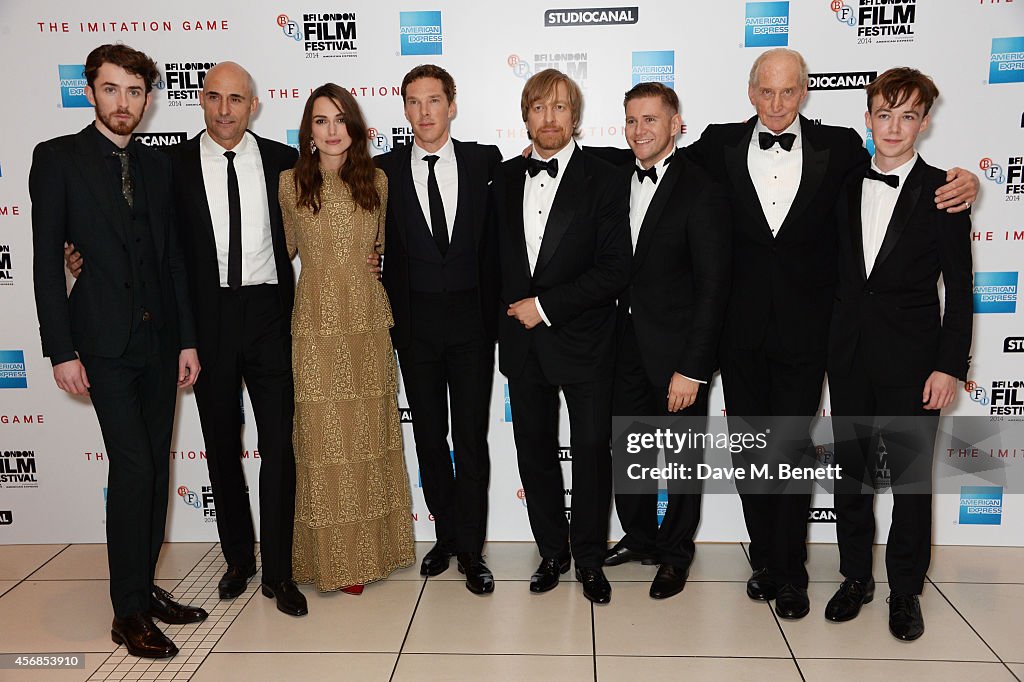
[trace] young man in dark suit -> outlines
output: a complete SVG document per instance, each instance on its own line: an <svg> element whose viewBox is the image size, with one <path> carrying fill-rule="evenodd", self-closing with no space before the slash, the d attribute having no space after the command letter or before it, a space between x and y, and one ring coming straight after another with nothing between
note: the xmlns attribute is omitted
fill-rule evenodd
<svg viewBox="0 0 1024 682"><path fill-rule="evenodd" d="M260 454L260 540L263 594L276 600L277 609L294 617L307 614L307 602L292 580L291 562L296 478L291 428L294 410L290 323L294 294L294 272L287 254L278 197L278 175L293 166L298 156L294 148L257 136L246 129L259 104L250 74L234 62L220 62L207 72L200 97L207 129L191 139L167 149L173 171L173 193L179 219L190 292L195 303L198 354L206 369L195 390L217 515L218 532L228 568L217 586L221 599L232 599L242 594L255 571L255 536L248 493L241 462L242 445L239 402L243 379L252 404ZM72 254L68 267L92 267L87 253L81 265Z"/></svg>
<svg viewBox="0 0 1024 682"><path fill-rule="evenodd" d="M862 164L846 183L838 205L840 266L836 301L832 318L828 368L837 461L844 478L836 483L835 502L841 571L845 580L825 609L826 619L838 622L852 620L873 597L872 546L875 530L871 473L880 434L885 441L892 478L893 510L886 550L890 632L899 640L912 641L923 635L924 624L919 601L930 559L932 454L940 411L954 400L958 380L966 380L972 334L972 290L971 221L968 212L953 215L937 210L929 197L945 182L946 172L928 165L915 150L916 138L930 126L930 110L939 92L931 79L917 70L904 67L888 70L867 86L866 126L873 132L876 153L869 164ZM937 286L941 275L945 305L940 309Z"/></svg>
<svg viewBox="0 0 1024 682"><path fill-rule="evenodd" d="M622 181L629 186L629 219L633 253L630 284L619 297L613 413L617 415L694 416L693 431L705 431L708 407L708 385L717 366L719 336L727 302L732 255L730 214L724 190L703 171L676 151L676 138L681 128L677 93L659 82L637 84L624 95L625 133L629 150L590 148L586 150L613 160L627 172ZM649 591L652 598L661 599L676 595L684 588L695 549L693 540L700 518L700 494L670 491L664 519L659 527L656 514L657 494L616 494L616 508L626 535L605 556L606 567L636 560L661 564Z"/></svg>
<svg viewBox="0 0 1024 682"><path fill-rule="evenodd" d="M687 154L727 188L733 198L734 250L731 290L721 344L721 373L728 415L747 421L741 428L760 430L773 427L773 457L796 465L813 455L807 427L819 408L825 371L828 331L837 272L837 235L834 212L838 191L851 170L868 159L860 137L853 129L814 124L798 112L807 94L807 66L798 52L778 47L760 54L751 68L747 94L758 115L743 123L709 125L697 142L687 148ZM780 618L797 619L807 615L806 533L811 489L800 487L785 494L760 494L740 489L744 515L750 539L750 561L753 571L746 592L754 600L776 599L775 609ZM955 180L936 189L934 200L940 209L963 211L977 194L977 177L955 168L948 174Z"/></svg>
<svg viewBox="0 0 1024 682"><path fill-rule="evenodd" d="M539 593L554 588L574 557L585 597L596 603L608 603L612 590L601 568L606 549L611 488L610 433L616 297L628 283L630 255L627 186L616 167L580 151L575 143L582 111L582 95L576 83L560 72L548 68L535 74L526 82L521 99L521 111L534 147L530 158L516 157L504 163L495 184L501 270L501 300L505 310L499 321L499 369L508 378L515 442L530 522L542 560L531 579L530 592ZM563 482L558 455L559 388L563 393L569 413L573 490L570 521L565 515Z"/></svg>
<svg viewBox="0 0 1024 682"><path fill-rule="evenodd" d="M191 386L197 379L200 368L183 254L179 245L174 206L169 190L172 172L166 158L131 139L151 99L151 87L160 75L150 57L124 45L103 45L90 52L85 64L86 96L95 109L95 121L77 134L48 140L35 147L29 181L32 209L35 296L44 356L50 357L57 386L72 394L89 396L97 413L109 460L106 531L111 597L114 613L110 636L135 656L157 658L173 657L179 650L152 621L153 617L172 624L195 623L208 617L203 609L180 605L154 583L154 573L164 535L168 499L170 446L177 387ZM62 255L65 242L75 242L93 265L67 296Z"/></svg>
<svg viewBox="0 0 1024 682"><path fill-rule="evenodd" d="M435 520L436 543L423 559L420 574L435 576L447 570L454 554L469 590L479 595L494 591L494 578L481 556L486 533L490 463L487 439L498 314L497 238L489 207L490 183L502 159L496 146L453 140L448 129L456 113L454 80L446 70L431 64L418 66L405 75L401 88L406 116L413 129L414 142L374 158L390 179L386 225L387 250L382 277L391 304L395 322L390 334L399 357L404 387L413 416L413 428L425 502ZM450 399L452 448L448 446Z"/></svg>

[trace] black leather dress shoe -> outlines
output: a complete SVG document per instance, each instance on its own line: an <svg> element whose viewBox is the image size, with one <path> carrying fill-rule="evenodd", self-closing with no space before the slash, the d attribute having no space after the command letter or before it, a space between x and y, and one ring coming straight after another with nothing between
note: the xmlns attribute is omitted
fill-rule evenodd
<svg viewBox="0 0 1024 682"><path fill-rule="evenodd" d="M781 618L789 620L796 620L805 617L809 612L809 600L806 588L799 588L790 584L785 584L778 588L775 603L775 612Z"/></svg>
<svg viewBox="0 0 1024 682"><path fill-rule="evenodd" d="M602 568L582 568L577 565L576 572L576 578L582 584L584 596L593 603L600 604L606 604L610 602L611 592L611 587L603 572Z"/></svg>
<svg viewBox="0 0 1024 682"><path fill-rule="evenodd" d="M178 653L178 649L172 641L156 626L148 615L140 613L123 618L114 618L111 627L111 637L113 642L117 644L123 644L131 655L144 658L166 658L173 657Z"/></svg>
<svg viewBox="0 0 1024 682"><path fill-rule="evenodd" d="M151 618L155 618L167 624L186 624L199 622L208 618L208 613L202 608L177 603L172 599L172 595L158 586L154 585L151 592L150 607L148 614Z"/></svg>
<svg viewBox="0 0 1024 682"><path fill-rule="evenodd" d="M537 569L531 577L530 584L530 591L534 593L540 593L548 591L552 589L558 585L560 574L564 574L569 570L571 562L571 557L565 557L563 558L550 558L542 559Z"/></svg>
<svg viewBox="0 0 1024 682"><path fill-rule="evenodd" d="M635 551L623 546L621 541L607 551L603 564L606 566L617 566L632 561L636 561L646 565L655 565L658 563L656 558L652 554Z"/></svg>
<svg viewBox="0 0 1024 682"><path fill-rule="evenodd" d="M218 583L218 591L220 599L232 599L237 597L245 591L249 580L256 574L256 565L254 563L248 566L239 567L230 565Z"/></svg>
<svg viewBox="0 0 1024 682"><path fill-rule="evenodd" d="M777 590L777 585L768 575L767 569L762 568L754 570L746 585L747 596L751 599L758 601L768 601L776 598Z"/></svg>
<svg viewBox="0 0 1024 682"><path fill-rule="evenodd" d="M924 623L918 595L891 593L888 599L889 607L889 628L892 635L901 641L913 641L921 637L924 631Z"/></svg>
<svg viewBox="0 0 1024 682"><path fill-rule="evenodd" d="M429 550L422 560L419 574L433 577L441 574L449 568L452 552L447 549L442 543L438 542Z"/></svg>
<svg viewBox="0 0 1024 682"><path fill-rule="evenodd" d="M650 587L650 596L655 599L665 599L673 596L679 593L684 589L688 576L688 569L676 566L670 564L662 563Z"/></svg>
<svg viewBox="0 0 1024 682"><path fill-rule="evenodd" d="M875 584L873 578L866 581L845 579L828 603L825 610L825 618L834 622L845 622L853 619L858 615L862 605L870 603L874 598Z"/></svg>
<svg viewBox="0 0 1024 682"><path fill-rule="evenodd" d="M461 553L457 556L459 572L466 576L466 586L469 591L475 594L487 594L494 591L494 581L492 573L483 560L479 553Z"/></svg>
<svg viewBox="0 0 1024 682"><path fill-rule="evenodd" d="M297 587L294 581L288 580L273 584L261 583L261 590L263 595L276 600L276 606L279 611L294 616L303 616L307 614L308 610L306 598Z"/></svg>

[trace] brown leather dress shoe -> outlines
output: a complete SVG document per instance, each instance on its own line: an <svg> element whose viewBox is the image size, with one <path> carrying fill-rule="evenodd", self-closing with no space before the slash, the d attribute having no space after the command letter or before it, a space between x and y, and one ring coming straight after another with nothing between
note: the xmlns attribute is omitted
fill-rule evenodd
<svg viewBox="0 0 1024 682"><path fill-rule="evenodd" d="M186 624L199 622L207 618L208 614L204 609L188 605L184 605L174 601L171 594L158 586L154 585L151 593L150 608L147 615L168 624Z"/></svg>
<svg viewBox="0 0 1024 682"><path fill-rule="evenodd" d="M111 638L114 643L125 645L129 654L139 657L156 659L173 657L178 653L178 649L172 641L156 626L148 615L142 613L138 613L124 618L114 618L111 627Z"/></svg>

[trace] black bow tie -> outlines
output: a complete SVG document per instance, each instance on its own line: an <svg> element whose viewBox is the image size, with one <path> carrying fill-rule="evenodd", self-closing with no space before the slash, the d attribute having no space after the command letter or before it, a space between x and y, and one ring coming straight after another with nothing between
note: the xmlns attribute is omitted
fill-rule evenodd
<svg viewBox="0 0 1024 682"><path fill-rule="evenodd" d="M639 166L635 166L634 170L641 185L645 178L650 179L653 184L657 184L657 166L652 166L646 170L643 169Z"/></svg>
<svg viewBox="0 0 1024 682"><path fill-rule="evenodd" d="M558 162L557 158L552 158L548 161L544 161L531 157L527 159L527 171L530 177L534 177L539 173L543 171L547 172L549 176L553 178L557 176L558 168Z"/></svg>
<svg viewBox="0 0 1024 682"><path fill-rule="evenodd" d="M865 174L865 179L875 180L883 182L892 188L897 189L899 185L899 177L896 175L883 174L876 171L872 168L868 168Z"/></svg>
<svg viewBox="0 0 1024 682"><path fill-rule="evenodd" d="M777 142L784 151L791 151L796 138L795 133L784 133L777 135L767 132L760 132L758 137L759 145L762 150L768 150Z"/></svg>

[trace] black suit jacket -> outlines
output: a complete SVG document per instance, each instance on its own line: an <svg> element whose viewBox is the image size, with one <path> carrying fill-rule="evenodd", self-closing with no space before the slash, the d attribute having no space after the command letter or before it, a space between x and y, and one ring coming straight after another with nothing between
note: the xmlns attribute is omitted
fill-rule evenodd
<svg viewBox="0 0 1024 682"><path fill-rule="evenodd" d="M730 213L724 189L697 166L677 153L666 170L659 167L658 186L641 226L632 260L630 283L619 299L619 319L621 328L630 309L642 363L653 385L667 387L673 373L677 372L691 379L709 381L717 367L718 345L728 297L732 259ZM590 152L614 162L622 168L628 197L634 173L635 157L630 150L606 148L586 148Z"/></svg>
<svg viewBox="0 0 1024 682"><path fill-rule="evenodd" d="M628 231L628 194L620 169L576 149L565 168L547 223L535 271L530 273L524 233L523 212L526 159L518 156L504 163L493 186L499 223L499 246L501 266L501 311L499 317L499 368L507 377L519 377L532 347L548 382L556 384L580 383L607 377L613 364L616 296L628 285L631 246ZM505 312L509 304L537 295L552 326L541 323L529 331Z"/></svg>
<svg viewBox="0 0 1024 682"><path fill-rule="evenodd" d="M496 230L490 206L490 185L501 162L501 153L496 146L453 140L459 180L457 215L468 214L467 224L472 227L477 253L480 306L486 335L492 341L497 338L498 301L499 284ZM388 177L389 195L385 226L386 253L382 276L392 309L395 324L390 331L395 348L403 348L410 343L410 295L408 231L418 229L430 231L429 223L420 210L409 212L406 207L419 205L412 176L411 163L412 145L408 144L373 158Z"/></svg>
<svg viewBox="0 0 1024 682"><path fill-rule="evenodd" d="M195 308L199 355L201 364L213 359L217 347L220 312L220 276L212 221L202 171L200 152L200 134L167 149L173 171L173 191L181 226L182 240L188 262L188 279ZM293 167L298 157L295 148L254 135L260 152L265 178L273 247L282 308L289 316L293 306L295 281L294 272L287 251L278 196L279 174Z"/></svg>
<svg viewBox="0 0 1024 682"><path fill-rule="evenodd" d="M733 282L722 341L727 346L749 349L762 347L769 334L776 335L777 344L793 353L822 355L826 352L833 293L836 280L837 242L834 210L839 190L852 168L869 158L859 135L851 129L815 124L800 116L803 160L800 184L791 209L776 236L772 236L747 167L748 146L755 128L756 116L744 123L708 125L698 141L686 148L686 154L727 187L732 199L734 234ZM773 316L776 323L769 331L769 323Z"/></svg>
<svg viewBox="0 0 1024 682"><path fill-rule="evenodd" d="M44 356L58 362L74 358L76 352L111 358L121 356L127 347L135 312L130 278L131 268L127 242L130 216L97 144L94 131L88 129L41 143L34 150L29 182L32 205L34 287ZM170 194L171 170L166 157L144 146L136 144L138 162L144 180L151 232L157 261L164 329L181 349L197 347L182 250L179 243L174 204ZM69 297L66 292L63 250L65 242L72 242L90 264L77 281Z"/></svg>
<svg viewBox="0 0 1024 682"><path fill-rule="evenodd" d="M845 185L837 209L839 224L840 262L838 286L830 336L829 372L849 368L859 347L874 385L920 385L936 370L965 380L972 337L973 309L971 222L968 212L949 214L936 208L933 198L935 190L946 183L946 173L918 159L901 191L870 275L865 270L861 213L861 192L867 164L863 164ZM944 313L940 315L937 282L941 273L945 294Z"/></svg>

